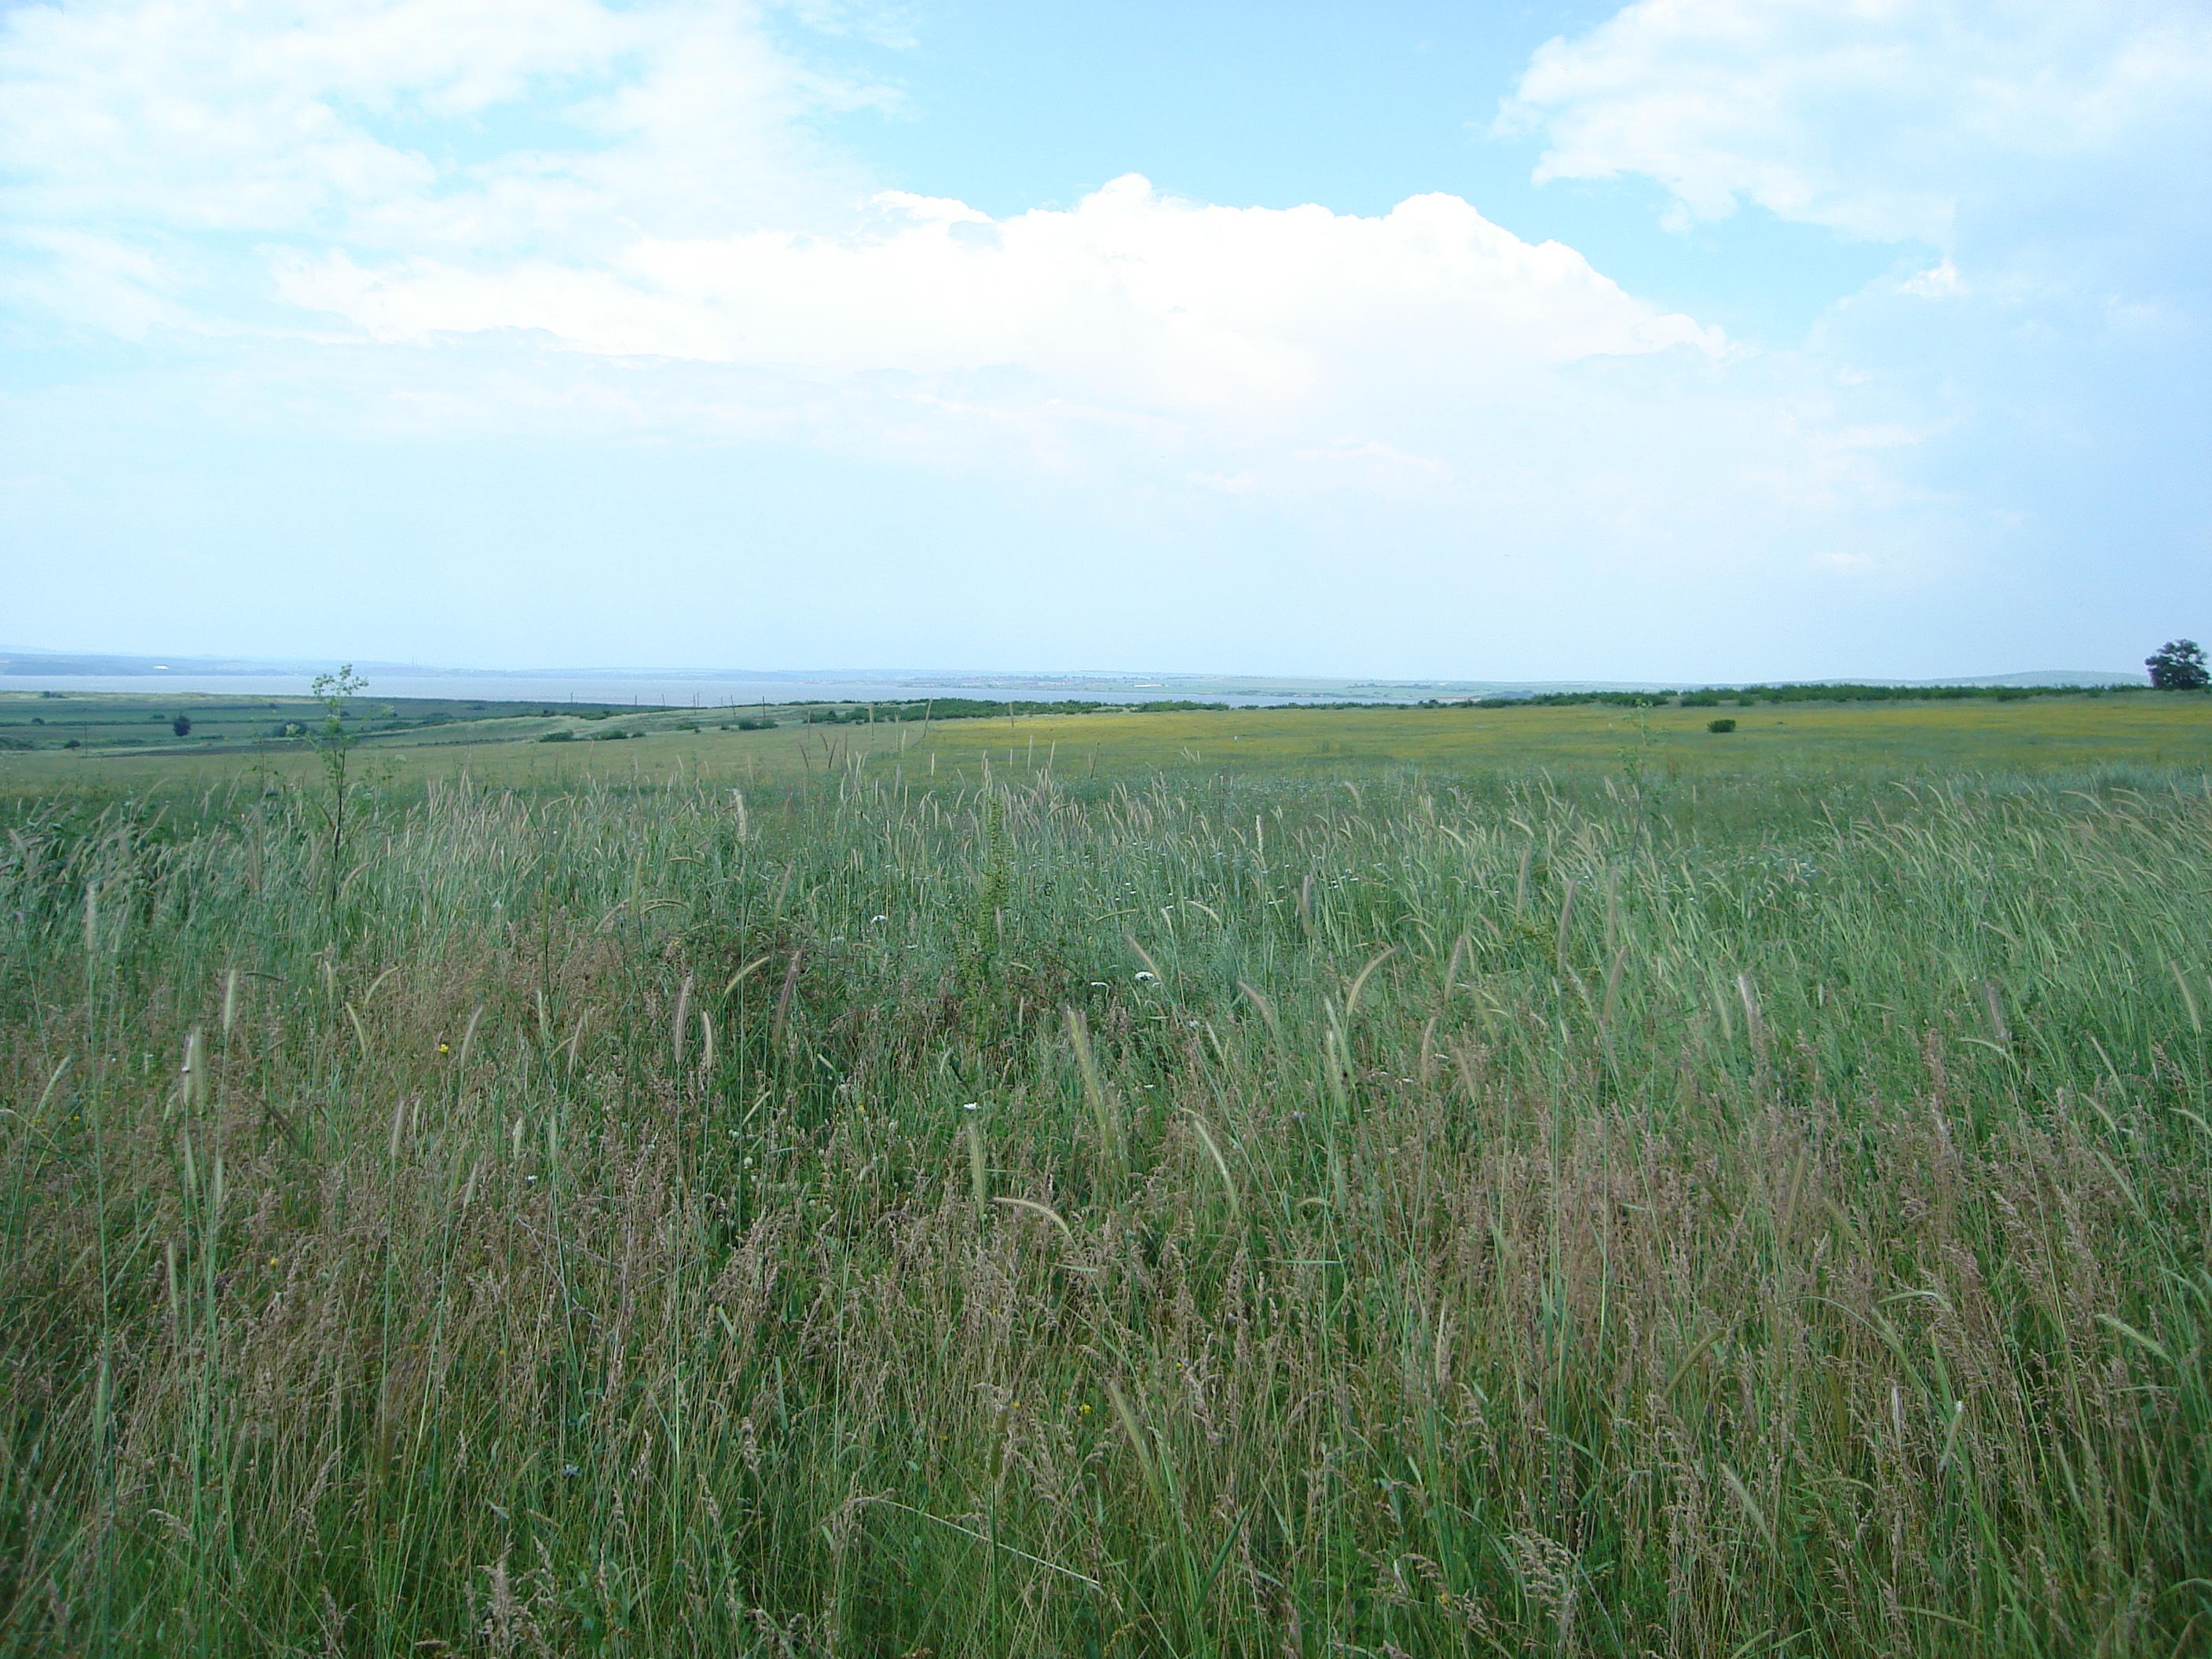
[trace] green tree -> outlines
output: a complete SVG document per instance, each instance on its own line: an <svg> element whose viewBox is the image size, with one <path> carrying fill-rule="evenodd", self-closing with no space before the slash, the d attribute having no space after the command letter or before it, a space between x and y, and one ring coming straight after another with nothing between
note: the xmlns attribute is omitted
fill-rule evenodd
<svg viewBox="0 0 2212 1659"><path fill-rule="evenodd" d="M2181 639L2169 641L2145 660L2153 686L2158 689L2191 690L2203 690L2212 684L2212 672L2209 672L2205 653L2195 641Z"/></svg>
<svg viewBox="0 0 2212 1659"><path fill-rule="evenodd" d="M192 722L187 714L180 713L176 715L172 722L172 730L179 738L188 737L192 728Z"/></svg>

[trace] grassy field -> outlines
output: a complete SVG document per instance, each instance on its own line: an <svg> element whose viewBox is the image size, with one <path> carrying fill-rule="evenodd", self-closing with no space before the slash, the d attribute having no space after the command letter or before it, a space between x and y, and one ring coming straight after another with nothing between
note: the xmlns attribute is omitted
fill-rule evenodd
<svg viewBox="0 0 2212 1659"><path fill-rule="evenodd" d="M1001 719L802 725L828 710L777 707L772 730L738 731L732 723L754 711L447 704L360 701L356 765L381 787L406 793L434 780L559 789L590 780L809 783L850 775L896 785L978 786L986 769L1029 781L1046 770L1068 786L1168 775L1279 781L1380 778L1407 767L1460 777L1556 769L1655 780L1773 775L1929 775L2137 766L2212 769L2212 698L2146 693L2013 701L1627 709L1607 706L1192 710L1173 713L1009 714ZM173 704L155 699L70 697L62 706L100 704L96 714L58 716L53 701L0 693L0 793L103 796L150 789L195 792L264 775L304 782L318 772L307 743L281 730L313 727L323 713L311 700L236 700L180 705L196 722L191 738L176 740L165 725ZM82 727L117 739L71 750L57 746L56 733ZM1729 734L1706 730L1717 714L1738 722Z"/></svg>
<svg viewBox="0 0 2212 1659"><path fill-rule="evenodd" d="M1704 709L1248 711L688 732L672 712L623 742L438 741L445 728L394 729L356 748L343 836L312 753L0 751L0 1651L28 1654L1431 1655L2179 1655L2212 1650L2212 701L2151 697L1741 710L1723 736Z"/></svg>

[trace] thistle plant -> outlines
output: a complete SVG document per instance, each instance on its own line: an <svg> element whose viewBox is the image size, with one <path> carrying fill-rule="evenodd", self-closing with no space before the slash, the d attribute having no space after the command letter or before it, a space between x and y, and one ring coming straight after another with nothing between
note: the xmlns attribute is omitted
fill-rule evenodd
<svg viewBox="0 0 2212 1659"><path fill-rule="evenodd" d="M334 673L319 674L311 682L310 693L323 702L326 714L319 729L306 734L321 764L325 781L325 800L318 804L328 836L328 898L334 920L343 878L342 860L345 841L349 797L349 758L353 739L345 725L350 700L368 687L368 682L346 662Z"/></svg>

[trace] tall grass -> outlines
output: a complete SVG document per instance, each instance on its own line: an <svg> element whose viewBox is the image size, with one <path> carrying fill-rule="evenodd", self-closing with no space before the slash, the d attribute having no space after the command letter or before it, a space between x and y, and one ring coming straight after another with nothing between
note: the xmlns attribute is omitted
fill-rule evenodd
<svg viewBox="0 0 2212 1659"><path fill-rule="evenodd" d="M26 1653L671 1654L2172 1654L2212 1644L2211 807L2200 780L1820 783L1168 784L1081 794L1020 768L938 793L836 774L788 793L671 785L520 793L449 786L366 810L335 872L311 811L285 793L16 808L0 873L0 1650Z"/></svg>

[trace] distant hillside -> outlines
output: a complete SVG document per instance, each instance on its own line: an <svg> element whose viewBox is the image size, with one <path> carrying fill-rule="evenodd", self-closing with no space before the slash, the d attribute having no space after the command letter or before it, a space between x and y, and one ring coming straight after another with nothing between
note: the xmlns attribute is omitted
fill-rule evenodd
<svg viewBox="0 0 2212 1659"><path fill-rule="evenodd" d="M328 661L228 659L179 655L162 657L110 653L0 651L0 678L35 678L167 677L171 675L210 678L295 675L307 678L331 670L337 664ZM356 663L361 672L401 672L398 665L380 663Z"/></svg>
<svg viewBox="0 0 2212 1659"><path fill-rule="evenodd" d="M2147 676L2142 670L2105 671L2061 669L1906 683L1936 686L1966 685L2031 687L2082 687L2132 685L2147 682Z"/></svg>

